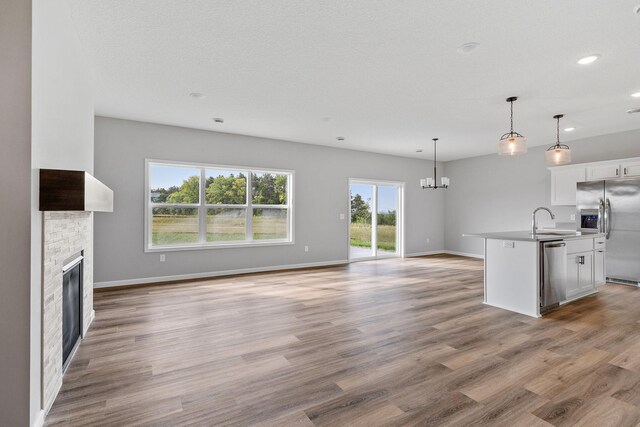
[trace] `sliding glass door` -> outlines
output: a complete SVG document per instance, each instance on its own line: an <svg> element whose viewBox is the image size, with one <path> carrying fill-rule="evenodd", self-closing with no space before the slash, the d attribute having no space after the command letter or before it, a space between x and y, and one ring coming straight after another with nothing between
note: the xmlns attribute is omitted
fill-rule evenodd
<svg viewBox="0 0 640 427"><path fill-rule="evenodd" d="M350 201L349 256L351 260L398 256L401 256L401 226L400 222L401 216L402 184L381 182L350 180Z"/></svg>

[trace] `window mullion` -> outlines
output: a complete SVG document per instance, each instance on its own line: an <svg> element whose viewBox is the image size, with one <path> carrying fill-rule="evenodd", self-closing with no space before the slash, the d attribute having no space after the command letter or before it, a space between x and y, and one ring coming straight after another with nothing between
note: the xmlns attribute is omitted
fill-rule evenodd
<svg viewBox="0 0 640 427"><path fill-rule="evenodd" d="M286 171L278 171L260 170L254 173L263 174L286 175L287 181L283 189L286 193L286 200L284 204L254 204L252 195L253 179L254 172L248 168L239 168L229 167L229 170L246 173L246 189L245 204L208 204L206 198L207 193L206 188L208 169L212 167L221 168L221 166L202 164L185 164L177 162L156 162L145 159L146 175L145 179L146 229L147 238L145 249L153 250L154 246L160 248L170 248L185 249L189 247L226 246L230 241L208 243L207 224L208 219L207 214L210 209L220 213L220 221L216 221L216 230L220 227L238 230L238 209L245 209L245 244L266 244L270 238L274 243L283 241L275 235L270 237L271 232L267 230L267 235L262 238L254 239L254 209L265 210L264 215L280 219L265 219L268 228L274 228L278 236L283 237L284 231L280 228L285 215L287 223L286 241L291 241L293 237L293 174ZM151 167L156 164L162 166L188 167L193 168L189 175L195 177L199 172L199 203L154 203L151 199L151 183L150 179ZM193 216L196 212L198 216L196 221L197 227L197 240L193 240L193 233L188 239L184 240L184 244L174 243L170 240L159 240L155 246L153 234L155 229L154 214L167 217L167 220L160 218L158 222L158 233L181 234L193 232ZM188 230L167 228L167 223L170 227L172 218L182 224L189 224ZM234 236L229 239L242 238L233 230ZM235 213L227 210L236 209ZM231 216L236 219L236 226ZM224 240L227 235L221 235Z"/></svg>
<svg viewBox="0 0 640 427"><path fill-rule="evenodd" d="M252 172L247 170L247 177L246 182L247 186L246 195L246 206L247 204L246 213L246 240L250 242L253 241L253 219L252 196L251 192L252 186Z"/></svg>
<svg viewBox="0 0 640 427"><path fill-rule="evenodd" d="M200 169L201 174L200 183L200 192L199 209L198 207L199 215L199 241L201 244L205 244L207 240L206 237L206 232L207 210L205 200L205 182L206 176L205 167Z"/></svg>

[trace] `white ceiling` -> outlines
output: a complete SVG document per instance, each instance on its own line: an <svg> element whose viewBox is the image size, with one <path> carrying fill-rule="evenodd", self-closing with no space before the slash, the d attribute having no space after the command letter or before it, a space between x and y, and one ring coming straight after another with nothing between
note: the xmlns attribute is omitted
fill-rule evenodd
<svg viewBox="0 0 640 427"><path fill-rule="evenodd" d="M575 132L561 134L562 141L640 128L640 114L626 114L627 109L640 107L640 99L629 95L640 90L640 15L633 12L640 0L430 0L293 0L71 0L72 13L78 32L95 69L97 84L96 114L108 116L422 158L432 158L432 137L439 136L438 159L449 160L496 152L496 141L508 128L508 96L515 95L515 129L526 136L531 146L553 144L555 137L554 113L567 114L561 127L576 126ZM457 54L456 47L467 42L480 42L479 50L469 55ZM579 58L592 53L602 54L601 60L585 67L575 64ZM202 101L187 96L193 91L206 94ZM224 124L214 124L212 117L224 117ZM344 136L347 140L338 144L336 136Z"/></svg>

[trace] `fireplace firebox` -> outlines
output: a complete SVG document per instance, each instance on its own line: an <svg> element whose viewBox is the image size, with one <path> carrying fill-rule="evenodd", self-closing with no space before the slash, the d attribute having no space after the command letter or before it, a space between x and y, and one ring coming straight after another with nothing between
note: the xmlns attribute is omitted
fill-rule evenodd
<svg viewBox="0 0 640 427"><path fill-rule="evenodd" d="M79 254L63 266L62 313L62 327L63 371L65 371L80 341L82 333L82 322L83 316L82 312L83 294L83 255Z"/></svg>

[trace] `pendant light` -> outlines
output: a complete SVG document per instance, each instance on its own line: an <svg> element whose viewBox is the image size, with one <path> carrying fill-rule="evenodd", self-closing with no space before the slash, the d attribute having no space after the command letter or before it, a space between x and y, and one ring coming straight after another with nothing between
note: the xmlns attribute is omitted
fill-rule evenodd
<svg viewBox="0 0 640 427"><path fill-rule="evenodd" d="M503 134L498 144L498 155L517 155L527 153L527 143L525 137L513 130L513 103L519 98L515 97L510 97L505 100L510 103L510 108L511 112L510 117L511 128L510 126L510 132Z"/></svg>
<svg viewBox="0 0 640 427"><path fill-rule="evenodd" d="M424 189L431 188L429 189L448 188L450 182L449 178L445 177L441 177L441 184L439 187L437 184L437 144L438 138L433 138L434 144L434 158L433 162L434 176L431 178L420 179L420 186Z"/></svg>
<svg viewBox="0 0 640 427"><path fill-rule="evenodd" d="M545 157L548 164L555 165L559 165L566 164L571 162L571 151L569 146L560 143L559 138L559 125L560 119L565 116L561 114L552 117L557 120L557 135L556 144L548 148L545 153Z"/></svg>

